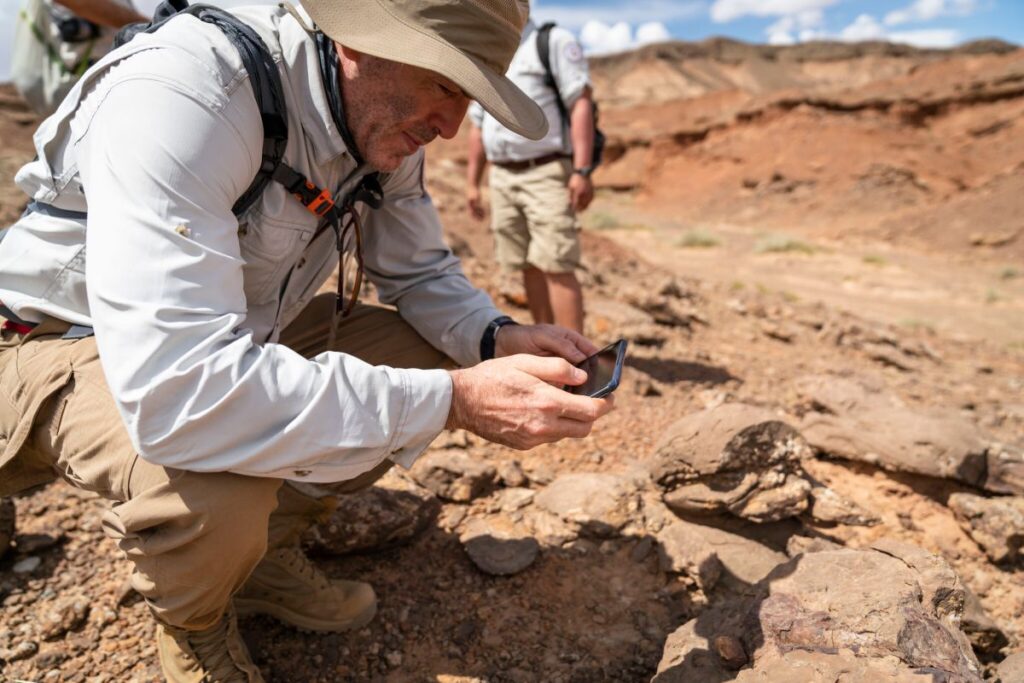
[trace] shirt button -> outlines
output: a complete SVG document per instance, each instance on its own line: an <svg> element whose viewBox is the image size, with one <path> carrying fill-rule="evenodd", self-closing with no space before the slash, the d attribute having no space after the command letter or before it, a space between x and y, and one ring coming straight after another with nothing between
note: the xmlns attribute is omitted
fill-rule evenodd
<svg viewBox="0 0 1024 683"><path fill-rule="evenodd" d="M301 268L305 265L306 261L305 257L301 257L297 265L297 268Z"/></svg>

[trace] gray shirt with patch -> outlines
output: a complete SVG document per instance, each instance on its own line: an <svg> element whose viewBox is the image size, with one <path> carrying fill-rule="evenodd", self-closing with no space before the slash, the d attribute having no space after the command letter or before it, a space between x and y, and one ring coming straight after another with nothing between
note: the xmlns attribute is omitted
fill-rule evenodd
<svg viewBox="0 0 1024 683"><path fill-rule="evenodd" d="M531 20L525 28L519 49L515 55L506 75L541 107L548 119L549 133L539 141L530 140L506 128L474 102L469 111L470 118L476 126L482 129L483 142L487 159L492 163L532 159L556 152L571 155L571 142L567 127L563 125L553 90L545 84L545 71L537 50L538 27ZM556 26L550 33L550 61L553 74L568 112L589 84L588 64L580 45L569 31Z"/></svg>

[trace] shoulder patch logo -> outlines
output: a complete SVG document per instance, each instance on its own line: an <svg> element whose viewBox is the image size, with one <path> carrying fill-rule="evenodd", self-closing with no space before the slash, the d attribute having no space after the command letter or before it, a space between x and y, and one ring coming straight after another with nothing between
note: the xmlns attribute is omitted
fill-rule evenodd
<svg viewBox="0 0 1024 683"><path fill-rule="evenodd" d="M573 41L566 44L563 50L564 55L570 62L580 62L583 58L583 51L578 42Z"/></svg>

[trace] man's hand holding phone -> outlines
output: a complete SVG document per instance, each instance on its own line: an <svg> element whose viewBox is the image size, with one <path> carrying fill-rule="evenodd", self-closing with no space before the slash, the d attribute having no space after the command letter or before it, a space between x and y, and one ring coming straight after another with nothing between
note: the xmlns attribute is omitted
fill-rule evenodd
<svg viewBox="0 0 1024 683"><path fill-rule="evenodd" d="M453 390L452 403L446 427L466 429L493 442L523 450L568 437L580 438L589 434L595 421L613 408L612 397L600 398L572 394L562 387L579 385L587 381L586 373L572 364L582 362L599 350L593 343L575 332L552 325L507 325L500 330L496 340L496 358L466 369L452 371Z"/></svg>

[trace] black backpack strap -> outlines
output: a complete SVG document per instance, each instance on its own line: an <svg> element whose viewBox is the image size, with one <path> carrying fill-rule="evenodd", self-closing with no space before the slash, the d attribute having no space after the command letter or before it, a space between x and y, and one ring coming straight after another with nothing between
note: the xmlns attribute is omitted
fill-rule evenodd
<svg viewBox="0 0 1024 683"><path fill-rule="evenodd" d="M140 33L151 33L178 14L192 14L202 21L213 24L222 31L239 53L251 83L263 126L263 144L261 165L249 186L236 201L231 210L240 217L261 195L283 158L288 136L286 104L279 72L267 45L254 30L231 14L219 8L200 4L189 6L187 0L166 0L157 9L152 23L130 25L117 34L116 44L121 45Z"/></svg>
<svg viewBox="0 0 1024 683"><path fill-rule="evenodd" d="M542 25L537 31L537 47L538 55L545 72L545 84L554 91L556 98L556 104L563 122L563 125L568 126L569 122L568 114L551 67L550 54L550 34L555 25L552 21Z"/></svg>

